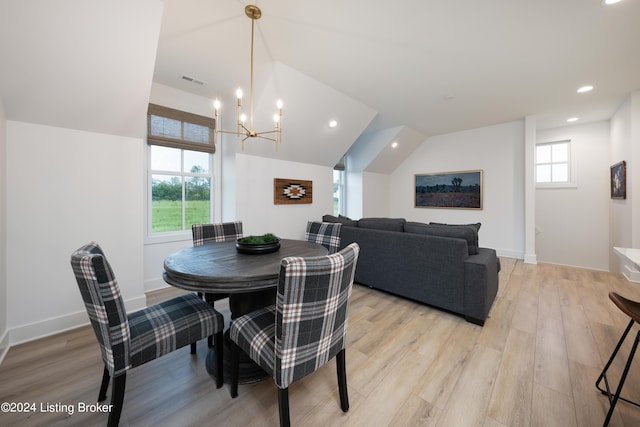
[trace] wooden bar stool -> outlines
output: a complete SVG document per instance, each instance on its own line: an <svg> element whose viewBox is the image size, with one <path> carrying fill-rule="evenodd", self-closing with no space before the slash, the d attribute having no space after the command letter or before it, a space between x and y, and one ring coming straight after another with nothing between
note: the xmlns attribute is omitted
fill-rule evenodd
<svg viewBox="0 0 640 427"><path fill-rule="evenodd" d="M596 387L609 398L610 408L604 421L603 426L608 426L616 404L619 399L634 405L640 407L640 404L624 398L620 396L627 375L635 354L640 338L640 329L638 332L635 339L615 393L612 396L607 375L607 371L635 322L640 324L640 303L626 299L614 292L610 292L609 297L619 309L631 318L630 322L622 335L611 356L597 380ZM599 385L604 379L605 390Z"/></svg>

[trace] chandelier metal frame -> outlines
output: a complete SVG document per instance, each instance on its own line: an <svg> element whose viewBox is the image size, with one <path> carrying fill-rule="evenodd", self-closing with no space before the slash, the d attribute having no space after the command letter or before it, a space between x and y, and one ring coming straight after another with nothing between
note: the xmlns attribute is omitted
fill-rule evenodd
<svg viewBox="0 0 640 427"><path fill-rule="evenodd" d="M273 130L257 132L254 128L254 45L255 21L261 18L262 13L259 7L254 5L247 5L245 8L245 14L251 19L250 84L248 125L246 116L242 112L242 100L243 94L240 88L236 91L237 101L237 130L233 131L220 129L220 117L221 103L217 98L214 102L214 109L216 122L215 133L217 144L220 133L235 135L242 139L242 151L244 151L245 141L249 138L260 138L273 141L277 152L278 146L282 141L282 101L278 100L276 104L278 112L273 116L274 126Z"/></svg>

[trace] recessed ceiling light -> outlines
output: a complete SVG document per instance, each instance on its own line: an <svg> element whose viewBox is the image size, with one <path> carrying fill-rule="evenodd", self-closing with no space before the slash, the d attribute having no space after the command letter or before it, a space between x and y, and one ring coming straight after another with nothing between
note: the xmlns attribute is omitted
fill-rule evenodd
<svg viewBox="0 0 640 427"><path fill-rule="evenodd" d="M602 4L605 5L610 5L618 3L619 2L623 0L602 0Z"/></svg>
<svg viewBox="0 0 640 427"><path fill-rule="evenodd" d="M338 122L335 120L330 120L329 123L329 127L333 128L337 126Z"/></svg>
<svg viewBox="0 0 640 427"><path fill-rule="evenodd" d="M398 142L397 141L393 141L391 144L392 149L393 148L396 148L398 146Z"/></svg>
<svg viewBox="0 0 640 427"><path fill-rule="evenodd" d="M568 119L567 118L567 122L575 122L579 120L580 119L576 117L572 117Z"/></svg>
<svg viewBox="0 0 640 427"><path fill-rule="evenodd" d="M585 93L590 91L594 89L594 87L590 85L587 85L583 86L578 89L577 90L578 93Z"/></svg>

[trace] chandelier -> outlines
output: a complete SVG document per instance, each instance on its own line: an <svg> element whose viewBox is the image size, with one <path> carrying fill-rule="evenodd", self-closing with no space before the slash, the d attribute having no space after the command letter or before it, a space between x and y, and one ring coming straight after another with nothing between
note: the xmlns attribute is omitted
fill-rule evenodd
<svg viewBox="0 0 640 427"><path fill-rule="evenodd" d="M259 7L252 5L245 6L245 13L251 20L251 51L250 74L249 113L249 118L242 111L242 102L243 92L239 87L236 92L237 102L237 129L234 131L219 129L221 103L217 98L214 102L214 106L216 123L215 135L217 144L220 133L233 134L242 139L242 151L244 151L244 143L249 138L260 138L273 141L277 152L282 139L282 101L278 100L276 104L278 111L273 117L274 125L273 130L257 132L254 128L254 33L255 21L261 17L262 13Z"/></svg>

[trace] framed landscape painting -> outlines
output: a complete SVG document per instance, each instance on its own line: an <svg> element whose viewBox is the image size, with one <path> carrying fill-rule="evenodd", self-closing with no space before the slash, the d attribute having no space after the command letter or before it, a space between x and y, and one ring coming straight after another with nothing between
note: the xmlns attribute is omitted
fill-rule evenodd
<svg viewBox="0 0 640 427"><path fill-rule="evenodd" d="M611 177L610 181L611 187L611 199L626 199L626 161L622 161L612 166L611 167Z"/></svg>
<svg viewBox="0 0 640 427"><path fill-rule="evenodd" d="M415 207L420 208L444 208L467 209L482 209L483 174L483 170L466 171L420 174L415 174Z"/></svg>

